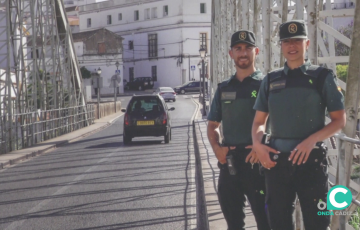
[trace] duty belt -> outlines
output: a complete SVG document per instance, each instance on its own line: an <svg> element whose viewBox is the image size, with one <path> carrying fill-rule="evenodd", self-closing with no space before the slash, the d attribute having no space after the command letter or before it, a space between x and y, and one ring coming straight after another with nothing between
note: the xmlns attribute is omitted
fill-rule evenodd
<svg viewBox="0 0 360 230"><path fill-rule="evenodd" d="M306 164L312 164L321 163L326 157L327 149L326 145L322 142L317 142L315 146L311 152L307 161ZM279 162L279 163L282 162L282 163L286 162L288 163L289 162L288 159L291 153L289 152L282 152L278 154L277 154L270 152L270 158L272 161Z"/></svg>

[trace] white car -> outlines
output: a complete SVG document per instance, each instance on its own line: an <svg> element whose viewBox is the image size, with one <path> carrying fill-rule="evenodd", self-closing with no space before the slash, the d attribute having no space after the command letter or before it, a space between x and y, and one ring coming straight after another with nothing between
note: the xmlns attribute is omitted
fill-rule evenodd
<svg viewBox="0 0 360 230"><path fill-rule="evenodd" d="M154 92L154 94L157 94L161 96L165 101L169 101L171 100L175 102L176 100L176 94L174 90L170 87L161 87L157 88Z"/></svg>

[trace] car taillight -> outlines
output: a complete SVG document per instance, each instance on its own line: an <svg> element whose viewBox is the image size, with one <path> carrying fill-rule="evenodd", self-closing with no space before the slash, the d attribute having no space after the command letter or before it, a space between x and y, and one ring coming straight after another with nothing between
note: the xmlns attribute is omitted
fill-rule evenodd
<svg viewBox="0 0 360 230"><path fill-rule="evenodd" d="M163 124L166 124L167 122L167 116L166 112L163 112Z"/></svg>
<svg viewBox="0 0 360 230"><path fill-rule="evenodd" d="M171 93L174 95L176 95L176 93L174 92Z"/></svg>
<svg viewBox="0 0 360 230"><path fill-rule="evenodd" d="M166 94L164 93L160 93L160 95Z"/></svg>
<svg viewBox="0 0 360 230"><path fill-rule="evenodd" d="M125 115L124 121L125 125L129 125L129 117L127 113Z"/></svg>

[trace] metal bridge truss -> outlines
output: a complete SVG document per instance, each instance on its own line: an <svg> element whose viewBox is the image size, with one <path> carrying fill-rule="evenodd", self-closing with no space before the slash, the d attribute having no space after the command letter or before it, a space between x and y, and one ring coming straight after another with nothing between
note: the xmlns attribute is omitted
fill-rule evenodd
<svg viewBox="0 0 360 230"><path fill-rule="evenodd" d="M0 139L0 154L30 146L34 144L90 124L83 94L81 75L74 49L70 27L68 23L64 6L62 0L5 0L0 2Z"/></svg>
<svg viewBox="0 0 360 230"><path fill-rule="evenodd" d="M325 65L336 73L336 63L349 63L349 71L346 84L338 79L339 84L346 93L345 105L347 116L347 126L341 131L348 137L355 138L358 117L360 78L360 16L354 12L360 12L360 0L354 0L348 4L356 7L332 10L331 0L212 0L212 26L211 53L216 55L211 56L211 67L212 93L216 90L217 84L227 78L235 72L234 65L228 54L230 37L234 31L241 29L248 29L255 32L260 53L257 58L257 67L266 73L283 65L284 61L281 57L278 34L280 24L292 19L305 19L308 26L308 34L310 41L310 47L307 54L313 64ZM360 197L360 186L350 179L352 168L352 160L354 155L359 155L359 150L354 148L354 141L341 144L339 150L329 150L329 159L331 163L328 172L337 177L337 183L351 188L358 194L352 205L346 211L354 211ZM333 28L333 21L334 17L354 17L354 24L352 40ZM350 48L350 56L336 56L335 47L335 39ZM332 229L338 229L340 221L340 229L345 229L345 223L349 216L345 216L339 220L339 216L334 216L332 220ZM302 229L301 216L299 208L296 209L297 229Z"/></svg>

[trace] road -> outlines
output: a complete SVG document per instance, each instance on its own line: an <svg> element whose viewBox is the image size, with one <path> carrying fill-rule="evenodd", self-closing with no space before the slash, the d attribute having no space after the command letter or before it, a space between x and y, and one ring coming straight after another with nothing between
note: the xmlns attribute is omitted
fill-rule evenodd
<svg viewBox="0 0 360 230"><path fill-rule="evenodd" d="M131 146L122 146L123 117L118 118L113 125L97 133L64 146L46 154L0 171L0 229L4 230L77 229L135 229L158 230L195 229L196 225L195 177L192 129L190 121L196 107L189 96L180 95L175 103L168 103L169 107L176 107L175 111L171 111L172 123L172 139L170 144L164 144L163 137L134 138ZM127 105L130 97L121 97L123 105Z"/></svg>

